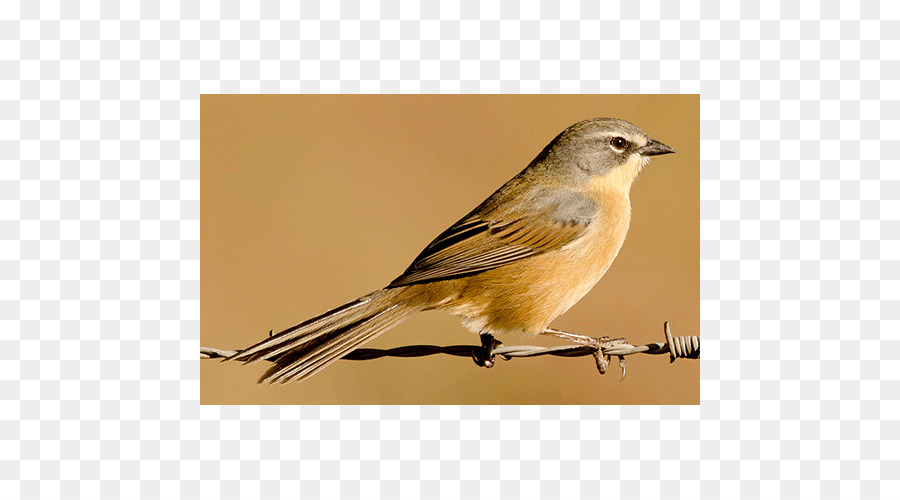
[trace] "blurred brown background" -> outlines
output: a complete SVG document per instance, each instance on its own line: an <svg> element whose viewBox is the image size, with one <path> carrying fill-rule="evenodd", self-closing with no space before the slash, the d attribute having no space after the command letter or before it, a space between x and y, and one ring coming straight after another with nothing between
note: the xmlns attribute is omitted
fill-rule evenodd
<svg viewBox="0 0 900 500"><path fill-rule="evenodd" d="M653 159L632 188L633 217L629 235L614 265L591 293L551 326L593 336L625 337L632 345L664 340L662 322L669 320L676 336L699 334L699 95L524 95L520 96L278 95L269 96L205 95L201 102L201 345L226 349L244 348L276 332L386 285L403 271L425 245L527 165L561 130L580 120L602 116L626 119L679 152ZM255 384L268 363L245 367L236 362L200 361L202 404L699 404L699 360L680 360L670 365L667 356L629 355L628 374L622 383L617 362L601 377L591 357L561 358L548 356L498 361L493 369L478 368L470 359L438 355L429 357L337 362L303 383L272 386ZM449 345L478 343L478 338L447 313L426 311L388 332L365 347L385 348L416 344ZM500 338L506 345L560 345L559 340L540 338Z"/></svg>

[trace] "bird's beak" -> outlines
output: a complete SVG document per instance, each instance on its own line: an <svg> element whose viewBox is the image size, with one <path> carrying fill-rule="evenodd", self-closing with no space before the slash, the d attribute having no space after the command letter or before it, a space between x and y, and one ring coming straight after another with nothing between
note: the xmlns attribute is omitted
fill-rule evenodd
<svg viewBox="0 0 900 500"><path fill-rule="evenodd" d="M648 143L644 146L638 149L637 151L640 155L645 156L664 155L662 154L677 153L674 149L664 144L653 139L649 139Z"/></svg>

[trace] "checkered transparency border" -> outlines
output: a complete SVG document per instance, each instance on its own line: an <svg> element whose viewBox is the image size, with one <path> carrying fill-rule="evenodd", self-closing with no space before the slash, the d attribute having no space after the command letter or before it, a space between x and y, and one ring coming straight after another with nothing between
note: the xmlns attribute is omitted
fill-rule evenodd
<svg viewBox="0 0 900 500"><path fill-rule="evenodd" d="M900 328L900 83L898 3L832 1L811 5L786 2L524 3L287 2L256 7L236 0L217 6L192 2L0 2L0 348L0 498L274 498L618 498L896 498L900 489L900 375L897 333ZM459 92L700 93L702 97L702 406L688 407L200 407L197 350L199 334L199 94L234 92Z"/></svg>

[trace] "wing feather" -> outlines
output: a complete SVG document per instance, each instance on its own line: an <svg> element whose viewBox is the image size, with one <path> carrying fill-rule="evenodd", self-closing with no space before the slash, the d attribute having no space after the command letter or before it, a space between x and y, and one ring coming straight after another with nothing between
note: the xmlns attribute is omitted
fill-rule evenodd
<svg viewBox="0 0 900 500"><path fill-rule="evenodd" d="M501 209L483 209L484 205L455 224L439 236L420 254L406 271L388 286L394 287L458 277L507 265L539 254L558 249L578 239L584 234L597 212L597 206L582 194L568 191L544 190L527 197L529 210L516 210L504 205Z"/></svg>

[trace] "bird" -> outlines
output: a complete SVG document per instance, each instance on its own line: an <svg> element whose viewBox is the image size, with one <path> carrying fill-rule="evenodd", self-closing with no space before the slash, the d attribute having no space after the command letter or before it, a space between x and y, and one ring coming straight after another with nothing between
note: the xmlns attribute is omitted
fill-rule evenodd
<svg viewBox="0 0 900 500"><path fill-rule="evenodd" d="M566 335L548 325L586 295L609 269L624 243L631 219L630 189L634 181L653 156L675 153L673 148L654 139L637 126L620 118L592 118L575 123L558 134L528 165L475 208L429 243L403 273L384 287L271 336L226 358L251 364L264 360L273 362L258 383L281 383L306 380L337 360L419 312L440 309L458 317L465 328L480 335Z"/></svg>

